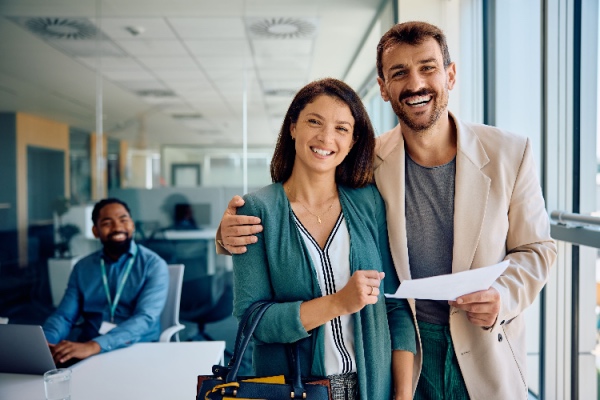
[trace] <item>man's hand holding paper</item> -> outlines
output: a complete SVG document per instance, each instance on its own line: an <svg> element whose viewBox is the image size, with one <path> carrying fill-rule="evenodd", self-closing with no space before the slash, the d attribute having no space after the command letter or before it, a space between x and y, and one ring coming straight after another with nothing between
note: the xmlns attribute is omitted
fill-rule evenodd
<svg viewBox="0 0 600 400"><path fill-rule="evenodd" d="M500 310L500 296L498 292L495 288L491 287L489 289L468 294L459 297L454 301L449 301L449 305L465 311L470 322L477 326L480 326L488 329L493 326Z"/></svg>
<svg viewBox="0 0 600 400"><path fill-rule="evenodd" d="M439 300L448 300L450 305L465 311L470 322L477 326L488 327L494 324L500 308L500 294L491 286L509 265L509 261L505 261L491 266L446 275L442 275L426 278L403 281L395 294L385 294L389 297L422 299Z"/></svg>
<svg viewBox="0 0 600 400"><path fill-rule="evenodd" d="M434 276L427 278L408 280L403 281L395 294L386 294L386 296L393 298L407 298L437 300L455 300L460 297L468 294L489 289L495 280L502 274L509 264L508 260L501 263L486 267L469 270L452 274Z"/></svg>

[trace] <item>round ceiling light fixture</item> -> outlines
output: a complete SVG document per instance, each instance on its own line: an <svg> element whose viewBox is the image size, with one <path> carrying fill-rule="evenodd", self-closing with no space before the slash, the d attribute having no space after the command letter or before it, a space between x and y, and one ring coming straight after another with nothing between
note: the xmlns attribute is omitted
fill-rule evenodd
<svg viewBox="0 0 600 400"><path fill-rule="evenodd" d="M315 25L308 21L296 18L289 18L282 17L278 18L274 18L264 19L254 23L248 29L255 35L266 38L287 39L292 39L310 37L316 30Z"/></svg>

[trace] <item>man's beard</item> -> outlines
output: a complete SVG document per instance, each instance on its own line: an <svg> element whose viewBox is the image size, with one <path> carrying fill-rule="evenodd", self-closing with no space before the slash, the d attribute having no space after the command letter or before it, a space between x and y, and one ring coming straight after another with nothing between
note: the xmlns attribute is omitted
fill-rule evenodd
<svg viewBox="0 0 600 400"><path fill-rule="evenodd" d="M120 241L114 241L109 238L105 241L102 242L105 252L113 256L120 256L124 254L129 251L131 244L132 239L129 235L126 240Z"/></svg>
<svg viewBox="0 0 600 400"><path fill-rule="evenodd" d="M401 93L398 100L390 102L392 107L399 120L403 122L407 127L416 132L422 132L431 128L439 119L447 108L448 102L448 92L446 86L440 97L435 91L423 89L417 92L407 92ZM423 122L418 122L412 119L406 109L407 106L404 104L404 100L409 97L427 95L432 95L433 109L427 121Z"/></svg>

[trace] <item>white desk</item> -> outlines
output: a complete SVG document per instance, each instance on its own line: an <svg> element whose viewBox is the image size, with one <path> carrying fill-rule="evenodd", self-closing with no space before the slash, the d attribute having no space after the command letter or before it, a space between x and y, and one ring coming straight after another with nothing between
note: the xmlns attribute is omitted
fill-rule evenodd
<svg viewBox="0 0 600 400"><path fill-rule="evenodd" d="M71 400L178 400L195 399L196 393L197 375L212 373L212 365L222 364L225 344L222 340L213 342L139 343L130 347L94 356L80 362L72 367ZM45 400L43 377L36 375L12 374L0 374L0 400Z"/></svg>

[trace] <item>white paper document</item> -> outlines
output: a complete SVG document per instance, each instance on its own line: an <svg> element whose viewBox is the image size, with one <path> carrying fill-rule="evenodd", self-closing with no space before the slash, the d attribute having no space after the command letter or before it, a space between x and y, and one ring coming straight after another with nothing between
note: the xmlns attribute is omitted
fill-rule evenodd
<svg viewBox="0 0 600 400"><path fill-rule="evenodd" d="M456 300L456 298L466 294L489 289L493 283L505 270L510 262L506 260L491 266L474 269L452 274L435 276L427 278L408 280L404 280L395 294L386 294L387 297L394 298L407 298L437 300Z"/></svg>

